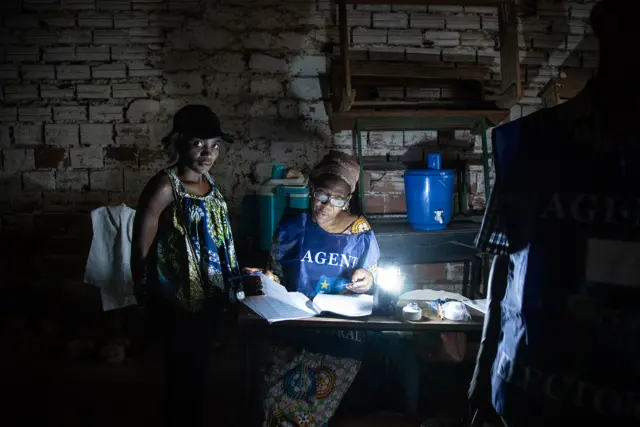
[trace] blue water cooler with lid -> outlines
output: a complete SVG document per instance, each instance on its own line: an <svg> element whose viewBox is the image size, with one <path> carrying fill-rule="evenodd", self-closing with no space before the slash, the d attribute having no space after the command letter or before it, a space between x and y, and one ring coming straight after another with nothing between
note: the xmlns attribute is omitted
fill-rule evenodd
<svg viewBox="0 0 640 427"><path fill-rule="evenodd" d="M451 221L453 208L453 195L455 174L453 170L439 169L439 162L434 162L430 160L428 165L438 167L438 169L429 169L409 170L405 172L404 177L408 221L415 230L441 230L446 228Z"/></svg>

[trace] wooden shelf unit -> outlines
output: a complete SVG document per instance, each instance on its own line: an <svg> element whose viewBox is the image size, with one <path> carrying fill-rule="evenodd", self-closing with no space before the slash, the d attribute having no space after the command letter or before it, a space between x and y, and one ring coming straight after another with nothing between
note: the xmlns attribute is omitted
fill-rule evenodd
<svg viewBox="0 0 640 427"><path fill-rule="evenodd" d="M397 113L392 111L368 112L355 110L334 115L331 120L336 119L338 115L344 122L340 124L343 130L351 130L360 165L360 177L358 187L358 200L360 213L365 213L364 204L364 181L365 163L361 133L370 131L429 130L469 130L482 136L482 159L484 168L485 188L485 196L488 201L490 193L488 140L486 135L488 127L501 122L508 116L510 110L451 110L434 109L427 110L401 111Z"/></svg>
<svg viewBox="0 0 640 427"><path fill-rule="evenodd" d="M542 107L546 108L558 105L576 96L579 92L583 90L587 83L594 75L594 70L564 70L565 78L554 78L549 81L537 95L542 99Z"/></svg>
<svg viewBox="0 0 640 427"><path fill-rule="evenodd" d="M498 123L490 118L499 116L518 102L522 97L517 31L516 0L337 0L340 42L340 57L336 59L332 74L333 110L331 121L334 131L343 130L348 122L354 117L346 113L357 112L357 117L390 115L397 117L433 116L437 114L446 114L448 108L457 108L455 115L467 115L472 110L478 110L477 114L487 116L490 122ZM428 81L434 82L441 81L478 82L481 95L478 101L483 101L484 68L478 65L462 67L443 67L431 66L416 62L366 61L355 61L350 59L349 50L349 32L347 22L347 4L381 4L426 5L431 4L448 5L497 6L498 10L502 84L501 93L495 101L481 105L462 105L451 101L395 101L373 100L357 100L354 88L354 80L366 81L371 84L376 83L390 86L389 82L402 81L403 86L428 87ZM460 114L461 107L468 111Z"/></svg>
<svg viewBox="0 0 640 427"><path fill-rule="evenodd" d="M478 132L480 122L485 118L488 126L494 126L506 119L509 115L510 111L506 109L473 109L467 110L439 108L435 109L393 110L372 111L359 109L331 114L331 125L334 131L355 130L357 123L362 130L371 131L414 130L455 130L468 129ZM474 123L470 127L469 123Z"/></svg>
<svg viewBox="0 0 640 427"><path fill-rule="evenodd" d="M495 6L513 1L514 0L347 0L347 4L376 5L429 5L451 5L474 6Z"/></svg>

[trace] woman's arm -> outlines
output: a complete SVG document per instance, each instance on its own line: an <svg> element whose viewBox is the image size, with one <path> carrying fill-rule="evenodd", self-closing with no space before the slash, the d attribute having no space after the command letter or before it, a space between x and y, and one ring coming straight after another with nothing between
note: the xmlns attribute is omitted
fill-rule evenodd
<svg viewBox="0 0 640 427"><path fill-rule="evenodd" d="M350 290L357 293L373 293L374 275L378 265L380 257L380 250L375 235L371 229L365 237L365 252L360 259L358 269L355 270L352 276L352 280L353 284L349 287Z"/></svg>
<svg viewBox="0 0 640 427"><path fill-rule="evenodd" d="M483 331L474 371L469 390L469 399L472 406L476 409L487 402L490 384L490 377L492 365L495 359L501 330L501 304L506 291L508 275L509 257L505 255L496 255L494 259L488 283L487 296L487 312L485 316Z"/></svg>
<svg viewBox="0 0 640 427"><path fill-rule="evenodd" d="M224 217L226 224L224 228L224 233L225 243L230 272L232 277L237 277L241 275L234 241L232 229L228 212L225 208ZM225 286L227 295L230 303L234 303L243 297L239 295L245 291L241 280L228 280Z"/></svg>
<svg viewBox="0 0 640 427"><path fill-rule="evenodd" d="M276 238L272 244L270 250L269 257L267 265L267 270L271 272L275 279L278 283L282 283L284 278L283 268L278 258L279 250L279 230L276 233Z"/></svg>
<svg viewBox="0 0 640 427"><path fill-rule="evenodd" d="M256 268L244 268L244 272L247 274L252 274L261 272L266 276L278 283L283 284L284 275L279 256L280 252L280 245L282 238L281 228L279 225L276 229L269 253L266 269ZM262 294L262 286L261 281L256 278L251 278L244 281L245 289L245 293L249 296Z"/></svg>
<svg viewBox="0 0 640 427"><path fill-rule="evenodd" d="M166 175L162 174L158 174L149 181L143 190L138 201L137 209L134 221L132 237L131 260L131 268L134 284L137 290L137 298L143 300L146 295L146 290L142 281L147 263L151 246L155 240L157 235L159 218L164 209L173 201L173 193L170 181Z"/></svg>
<svg viewBox="0 0 640 427"><path fill-rule="evenodd" d="M267 270L271 272L277 282L287 286L287 282L282 264L288 262L287 260L291 260L297 258L300 247L302 234L305 228L307 219L306 214L288 214L282 218L275 231L268 259Z"/></svg>

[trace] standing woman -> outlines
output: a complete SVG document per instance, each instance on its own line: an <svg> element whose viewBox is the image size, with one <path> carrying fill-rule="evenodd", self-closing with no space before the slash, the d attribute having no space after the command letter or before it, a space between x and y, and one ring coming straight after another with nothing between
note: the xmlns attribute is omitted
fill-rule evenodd
<svg viewBox="0 0 640 427"><path fill-rule="evenodd" d="M226 204L208 172L218 158L221 140L228 140L228 136L222 132L219 119L208 107L201 105L189 105L177 112L174 118L172 132L162 140L165 151L173 160L172 166L160 172L149 181L140 196L133 232L131 265L139 303L147 306L151 319L162 332L165 339L165 426L199 426L201 421L206 384L206 370L211 340L219 317L227 304L235 300L235 291L230 284L230 278L236 275L238 267Z"/></svg>

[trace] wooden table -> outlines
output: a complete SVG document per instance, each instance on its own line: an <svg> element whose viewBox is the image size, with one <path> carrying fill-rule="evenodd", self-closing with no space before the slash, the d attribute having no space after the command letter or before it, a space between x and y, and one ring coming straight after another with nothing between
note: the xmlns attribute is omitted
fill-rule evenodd
<svg viewBox="0 0 640 427"><path fill-rule="evenodd" d="M423 309L423 320L414 322L398 320L392 317L372 316L361 318L348 318L328 315L305 319L278 322L271 324L243 304L240 309L238 318L240 329L240 333L244 343L245 408L259 409L257 414L246 410L242 415L247 418L245 425L254 425L260 415L261 404L256 389L255 381L259 380L259 367L261 362L254 363L264 355L263 349L268 331L283 328L317 328L356 329L383 332L404 332L427 333L452 332L464 332L471 335L479 335L483 327L484 315L475 309L469 308L472 320L463 322L458 322L440 319L434 310L427 308L424 304L420 304Z"/></svg>
<svg viewBox="0 0 640 427"><path fill-rule="evenodd" d="M464 332L469 333L480 332L483 326L484 316L475 309L469 308L472 317L471 321L459 322L439 319L435 312L427 309L423 306L423 321L403 321L392 317L372 316L361 318L350 318L328 315L319 316L311 318L277 322L269 325L267 321L244 305L240 308L239 317L239 324L241 328L290 328L323 328L346 329L359 329L375 331L433 332Z"/></svg>

